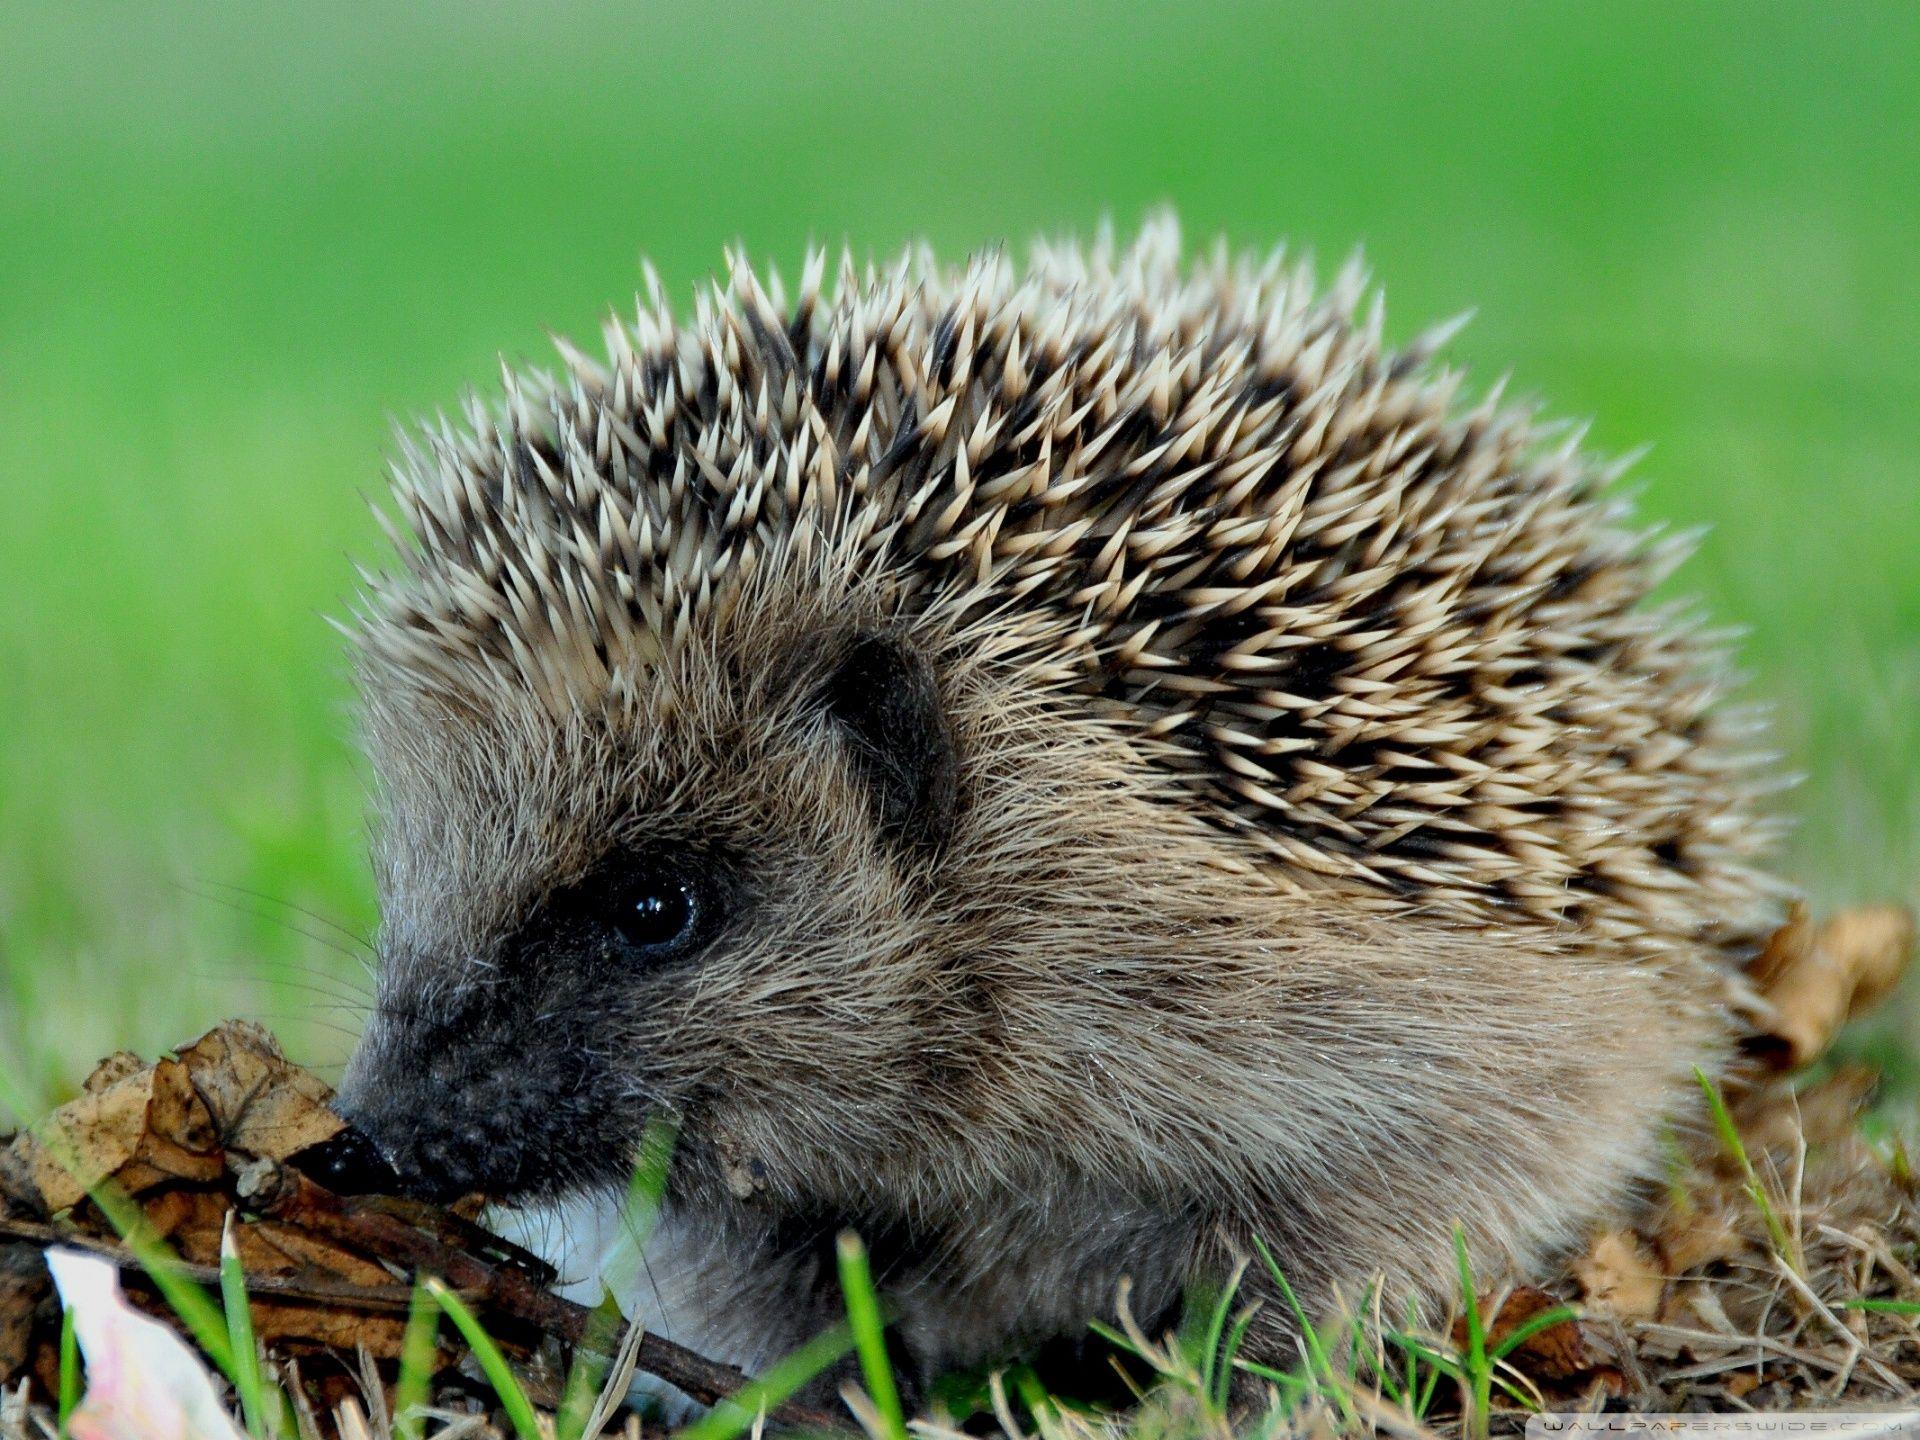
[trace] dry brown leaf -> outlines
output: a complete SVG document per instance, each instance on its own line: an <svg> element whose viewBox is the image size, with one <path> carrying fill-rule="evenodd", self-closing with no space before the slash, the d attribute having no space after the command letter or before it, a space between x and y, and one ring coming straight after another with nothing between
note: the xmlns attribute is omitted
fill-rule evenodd
<svg viewBox="0 0 1920 1440"><path fill-rule="evenodd" d="M175 1058L143 1065L125 1051L108 1056L89 1077L80 1096L55 1112L41 1128L42 1137L22 1133L12 1144L9 1191L21 1189L17 1177L24 1176L39 1209L56 1213L78 1203L92 1186L109 1179L134 1197L164 1186L213 1183L223 1174L227 1148L277 1161L335 1136L345 1125L327 1106L333 1094L320 1079L290 1064L265 1030L246 1022L229 1021L184 1047Z"/></svg>
<svg viewBox="0 0 1920 1440"><path fill-rule="evenodd" d="M142 1203L143 1213L159 1238L166 1240L189 1263L215 1265L219 1263L221 1236L231 1205L224 1195L213 1190L171 1189L158 1192Z"/></svg>
<svg viewBox="0 0 1920 1440"><path fill-rule="evenodd" d="M1611 1230L1595 1239L1585 1256L1572 1267L1589 1307L1624 1321L1652 1320L1659 1312L1666 1278L1639 1237L1626 1230Z"/></svg>
<svg viewBox="0 0 1920 1440"><path fill-rule="evenodd" d="M282 1302L274 1299L255 1299L251 1306L256 1334L263 1344L302 1343L335 1351L342 1355L355 1355L362 1346L375 1360L396 1361L401 1354L406 1326L405 1315L368 1314L344 1307ZM450 1362L450 1353L443 1347L437 1350L436 1369Z"/></svg>
<svg viewBox="0 0 1920 1440"><path fill-rule="evenodd" d="M1821 1055L1844 1023L1881 1001L1896 985L1914 948L1915 928L1912 914L1901 906L1879 905L1842 911L1823 923L1815 923L1800 906L1774 935L1749 972L1770 1007L1760 1051L1782 1068L1798 1068Z"/></svg>
<svg viewBox="0 0 1920 1440"><path fill-rule="evenodd" d="M1523 1370L1539 1379L1562 1380L1589 1375L1600 1366L1578 1321L1570 1318L1548 1326L1525 1339L1513 1352ZM1488 1347L1497 1347L1520 1327L1563 1302L1543 1288L1523 1286L1510 1292L1487 1330ZM1467 1341L1464 1317L1454 1324L1455 1345L1464 1347Z"/></svg>
<svg viewBox="0 0 1920 1440"><path fill-rule="evenodd" d="M326 1304L256 1296L252 1304L256 1332L264 1343L297 1342L353 1355L360 1346L377 1360L398 1360L406 1324L405 1314L373 1313L350 1304ZM369 1287L389 1286L394 1278L384 1266L309 1230L263 1218L234 1227L235 1246L246 1274L288 1276L305 1281L328 1280ZM438 1352L446 1364L451 1358L445 1350Z"/></svg>
<svg viewBox="0 0 1920 1440"><path fill-rule="evenodd" d="M334 1094L322 1080L288 1061L269 1033L250 1022L231 1020L206 1033L177 1053L212 1119L224 1148L277 1161L330 1139L344 1130L344 1122L329 1107Z"/></svg>
<svg viewBox="0 0 1920 1440"><path fill-rule="evenodd" d="M54 1112L42 1126L45 1138L28 1131L14 1138L12 1153L48 1211L57 1212L77 1204L92 1186L109 1178L133 1196L171 1182L208 1183L220 1177L223 1167L210 1116L194 1090L183 1066L169 1060L128 1072L115 1056L105 1062L113 1077L89 1086L80 1096Z"/></svg>
<svg viewBox="0 0 1920 1440"><path fill-rule="evenodd" d="M69 1151L78 1162L91 1158L94 1178L112 1173L130 1158L144 1129L144 1114L151 1088L151 1066L96 1087L91 1078L82 1095L47 1118L42 1127L54 1135L50 1143L24 1131L11 1142L10 1155L41 1206L52 1211L68 1208L84 1196L86 1187L56 1156Z"/></svg>
<svg viewBox="0 0 1920 1440"><path fill-rule="evenodd" d="M194 1154L215 1154L220 1148L219 1134L209 1109L198 1093L190 1072L178 1060L162 1059L154 1065L146 1121L149 1131L169 1144Z"/></svg>
<svg viewBox="0 0 1920 1440"><path fill-rule="evenodd" d="M373 1313L349 1304L324 1304L257 1296L251 1304L256 1332L264 1343L300 1342L352 1355L361 1346L377 1360L398 1360L407 1319L404 1314ZM372 1287L392 1284L393 1278L382 1265L295 1227L261 1219L235 1228L235 1244L247 1273L295 1276L303 1280L325 1279Z"/></svg>
<svg viewBox="0 0 1920 1440"><path fill-rule="evenodd" d="M197 1095L185 1069L173 1060L162 1060L153 1067L143 1132L137 1137L131 1157L110 1175L124 1192L137 1196L162 1185L211 1183L222 1175L224 1164L211 1116Z"/></svg>
<svg viewBox="0 0 1920 1440"><path fill-rule="evenodd" d="M378 1286L391 1282L392 1277L382 1265L313 1233L263 1218L236 1228L236 1246L248 1274L300 1275L304 1278L323 1277L359 1285Z"/></svg>

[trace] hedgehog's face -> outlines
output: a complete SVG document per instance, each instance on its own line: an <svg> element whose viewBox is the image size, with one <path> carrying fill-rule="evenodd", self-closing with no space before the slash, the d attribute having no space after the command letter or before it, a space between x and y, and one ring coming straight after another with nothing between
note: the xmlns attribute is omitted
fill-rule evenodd
<svg viewBox="0 0 1920 1440"><path fill-rule="evenodd" d="M343 1087L343 1108L418 1191L543 1195L625 1180L637 1140L655 1115L682 1123L682 1151L726 1168L729 1137L774 1123L788 1096L828 1110L891 1085L903 1030L932 997L941 955L972 942L955 922L943 879L957 813L960 749L932 667L918 650L875 628L842 626L723 653L707 647L665 659L594 714L558 721L528 700L461 708L375 673L366 684L369 744L382 781L383 970L378 1005Z"/></svg>

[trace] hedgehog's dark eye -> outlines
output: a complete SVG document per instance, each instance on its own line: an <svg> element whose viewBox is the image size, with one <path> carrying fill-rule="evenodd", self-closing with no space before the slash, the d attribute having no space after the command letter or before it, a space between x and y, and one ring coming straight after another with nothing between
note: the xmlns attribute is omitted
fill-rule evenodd
<svg viewBox="0 0 1920 1440"><path fill-rule="evenodd" d="M612 864L599 873L551 897L544 917L556 934L571 934L589 943L607 944L640 958L654 958L683 951L708 924L710 904L699 882L671 866L657 862L629 860Z"/></svg>
<svg viewBox="0 0 1920 1440"><path fill-rule="evenodd" d="M662 875L651 878L642 886L620 897L608 918L612 929L624 943L638 949L654 948L673 944L693 928L697 907L691 886L676 877Z"/></svg>

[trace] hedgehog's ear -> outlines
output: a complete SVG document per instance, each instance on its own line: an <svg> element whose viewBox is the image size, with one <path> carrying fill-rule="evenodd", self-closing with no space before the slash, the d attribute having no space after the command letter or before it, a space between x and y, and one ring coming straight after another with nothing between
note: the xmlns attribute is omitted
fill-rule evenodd
<svg viewBox="0 0 1920 1440"><path fill-rule="evenodd" d="M856 766L872 790L881 831L902 844L921 850L938 849L950 830L958 789L958 762L950 724L942 707L933 670L925 656L890 636L862 632L851 639L829 675L824 692L825 707L851 741Z"/></svg>

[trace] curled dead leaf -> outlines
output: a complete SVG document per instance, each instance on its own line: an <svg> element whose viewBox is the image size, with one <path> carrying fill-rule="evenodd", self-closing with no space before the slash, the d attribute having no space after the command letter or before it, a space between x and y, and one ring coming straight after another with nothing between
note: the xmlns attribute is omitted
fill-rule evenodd
<svg viewBox="0 0 1920 1440"><path fill-rule="evenodd" d="M1912 953L1915 937L1914 917L1903 906L1881 905L1844 910L1825 922L1814 922L1800 906L1774 935L1749 970L1770 1011L1753 1048L1780 1068L1799 1068L1821 1055L1844 1023L1881 1001L1895 987Z"/></svg>
<svg viewBox="0 0 1920 1440"><path fill-rule="evenodd" d="M222 1176L228 1150L279 1160L338 1135L345 1125L329 1107L333 1092L315 1076L289 1063L267 1032L245 1021L229 1021L199 1037L171 1058L145 1065L125 1051L109 1056L89 1076L80 1095L11 1143L8 1164L0 1168L0 1186L31 1210L57 1213L78 1203L92 1186L110 1180L132 1197L175 1184L210 1184Z"/></svg>
<svg viewBox="0 0 1920 1440"><path fill-rule="evenodd" d="M232 1019L205 1034L178 1052L179 1063L185 1066L225 1148L276 1161L334 1138L346 1125L330 1107L333 1090L312 1073L290 1063L270 1034L256 1024Z"/></svg>

